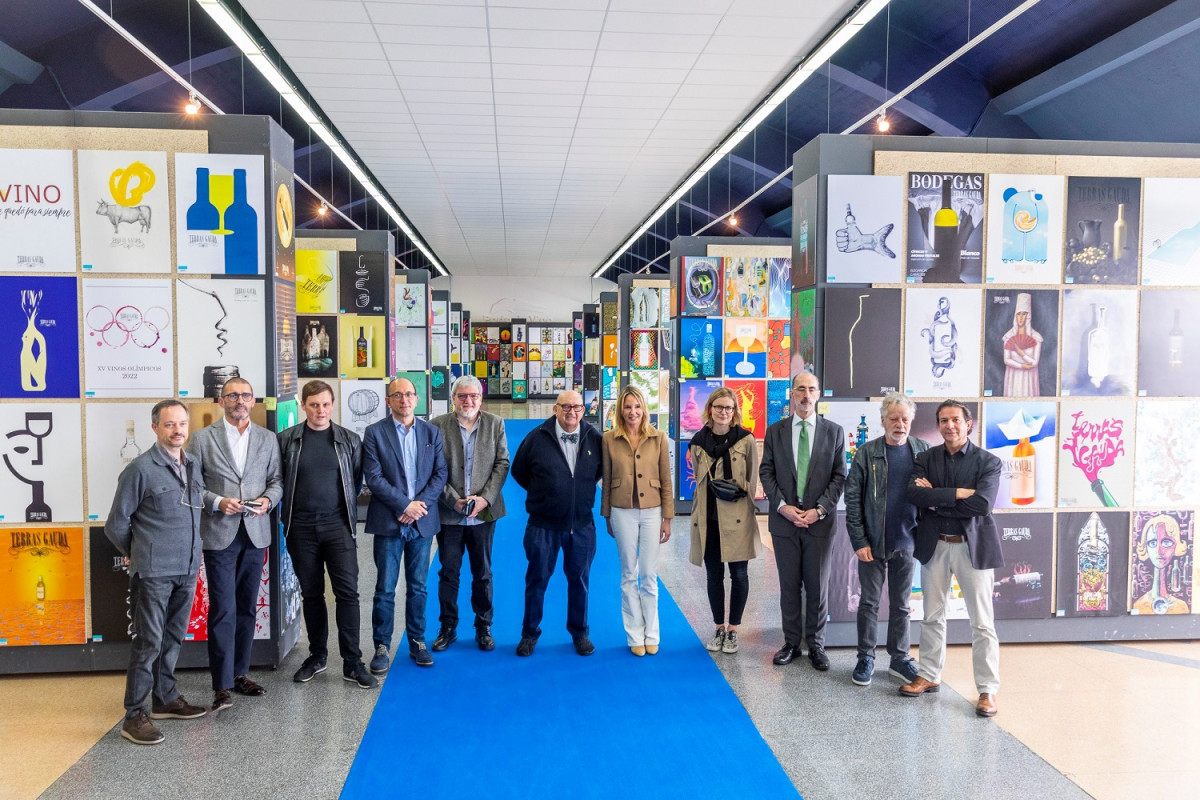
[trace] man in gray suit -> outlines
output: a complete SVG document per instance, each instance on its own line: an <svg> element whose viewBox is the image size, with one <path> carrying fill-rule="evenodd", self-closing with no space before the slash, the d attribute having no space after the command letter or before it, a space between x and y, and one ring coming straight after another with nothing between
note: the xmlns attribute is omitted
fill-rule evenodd
<svg viewBox="0 0 1200 800"><path fill-rule="evenodd" d="M208 650L214 695L213 712L232 706L230 690L246 696L262 696L266 690L248 677L255 628L258 594L265 552L272 539L270 512L279 502L283 493L278 442L270 431L249 421L256 395L246 379L232 378L222 386L220 401L225 413L222 419L194 434L187 451L198 461L206 489L200 527L209 595Z"/></svg>
<svg viewBox="0 0 1200 800"><path fill-rule="evenodd" d="M459 578L465 548L469 558L472 577L471 605L475 615L476 643L481 650L490 651L496 646L490 630L493 620L493 596L491 558L495 522L505 514L501 490L508 474L510 462L503 419L481 410L482 386L477 378L465 375L456 380L452 388L453 413L444 414L431 420L442 432L448 476L439 501L441 529L436 536L441 567L439 574L440 631L430 648L436 652L445 650L457 639Z"/></svg>
<svg viewBox="0 0 1200 800"><path fill-rule="evenodd" d="M830 663L823 647L834 518L847 474L843 428L815 414L820 391L819 382L813 374L802 373L792 378L791 397L792 418L773 423L767 430L759 476L768 498L769 512L768 524L778 567L784 646L772 657L775 665L787 665L800 653L801 642L806 639L813 668L824 672ZM803 586L805 604L800 599Z"/></svg>

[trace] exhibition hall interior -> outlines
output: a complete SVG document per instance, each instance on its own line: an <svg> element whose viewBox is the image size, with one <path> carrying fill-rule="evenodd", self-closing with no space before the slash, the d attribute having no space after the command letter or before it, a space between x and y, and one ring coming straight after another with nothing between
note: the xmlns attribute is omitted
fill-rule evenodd
<svg viewBox="0 0 1200 800"><path fill-rule="evenodd" d="M257 797L604 798L1123 798L1200 796L1200 599L1196 597L1200 414L1200 0L0 0L0 798Z"/></svg>

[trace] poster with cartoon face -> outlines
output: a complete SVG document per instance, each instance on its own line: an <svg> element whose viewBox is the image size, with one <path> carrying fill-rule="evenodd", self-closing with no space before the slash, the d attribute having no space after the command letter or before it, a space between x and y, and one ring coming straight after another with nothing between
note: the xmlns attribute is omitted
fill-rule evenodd
<svg viewBox="0 0 1200 800"><path fill-rule="evenodd" d="M1133 599L1130 613L1138 615L1188 614L1192 612L1193 592L1194 532L1195 512L1191 510L1134 511L1131 545L1131 592Z"/></svg>
<svg viewBox="0 0 1200 800"><path fill-rule="evenodd" d="M83 521L82 455L79 446L81 439L81 404L20 403L0 405L0 524L41 524Z"/></svg>

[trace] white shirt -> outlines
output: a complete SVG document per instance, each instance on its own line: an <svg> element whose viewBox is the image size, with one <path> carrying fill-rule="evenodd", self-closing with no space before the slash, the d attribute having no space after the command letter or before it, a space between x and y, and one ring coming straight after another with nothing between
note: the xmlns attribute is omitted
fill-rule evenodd
<svg viewBox="0 0 1200 800"><path fill-rule="evenodd" d="M240 432L237 427L229 422L227 418L223 418L227 443L238 475L244 474L248 452L251 423L248 423L244 432ZM212 509L214 514L219 511L219 503L224 498L217 496L214 500ZM236 498L240 499L254 499L252 498Z"/></svg>
<svg viewBox="0 0 1200 800"><path fill-rule="evenodd" d="M579 439L582 435L582 426L577 427L575 432L576 436L576 442L563 441L562 435L569 433L564 430L556 419L555 424L555 434L569 466L572 476L573 476L577 458Z"/></svg>

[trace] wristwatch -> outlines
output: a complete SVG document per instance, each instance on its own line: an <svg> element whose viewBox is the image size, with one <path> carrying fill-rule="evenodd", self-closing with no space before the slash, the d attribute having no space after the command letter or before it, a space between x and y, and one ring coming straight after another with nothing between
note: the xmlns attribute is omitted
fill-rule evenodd
<svg viewBox="0 0 1200 800"><path fill-rule="evenodd" d="M818 520L821 521L826 520L827 514L822 507L818 506L817 508Z"/></svg>

